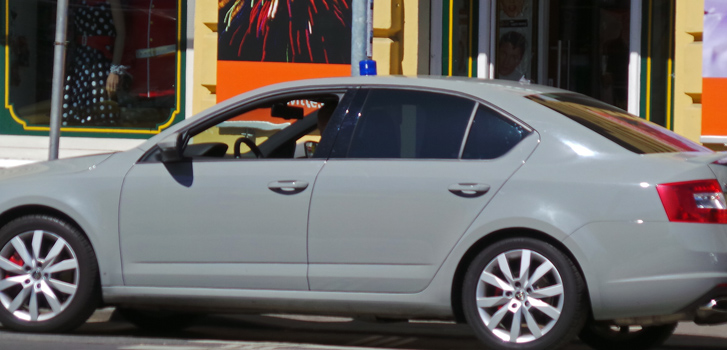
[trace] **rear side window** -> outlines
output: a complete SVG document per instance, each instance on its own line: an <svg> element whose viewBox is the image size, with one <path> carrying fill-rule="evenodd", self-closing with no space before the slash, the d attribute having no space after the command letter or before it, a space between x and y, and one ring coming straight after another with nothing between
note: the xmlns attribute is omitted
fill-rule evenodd
<svg viewBox="0 0 727 350"><path fill-rule="evenodd" d="M475 107L474 101L454 96L431 92L388 89L373 89L368 94L354 131L347 158L407 158L458 159L466 129Z"/></svg>
<svg viewBox="0 0 727 350"><path fill-rule="evenodd" d="M638 154L702 151L712 152L707 148L658 125L632 115L615 107L609 105L581 95L564 93L545 94L526 96L531 100L560 113L627 149Z"/></svg>
<svg viewBox="0 0 727 350"><path fill-rule="evenodd" d="M463 159L492 159L497 158L505 154L524 138L531 133L520 125L489 108L480 104L472 123L462 156Z"/></svg>

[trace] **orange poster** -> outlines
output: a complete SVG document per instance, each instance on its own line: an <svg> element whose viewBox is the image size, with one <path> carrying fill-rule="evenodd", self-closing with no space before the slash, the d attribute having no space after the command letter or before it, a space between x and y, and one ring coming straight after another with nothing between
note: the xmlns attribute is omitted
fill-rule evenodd
<svg viewBox="0 0 727 350"><path fill-rule="evenodd" d="M312 0L308 1L252 0L218 0L219 8L217 84L217 98L218 102L247 91L270 84L287 81L319 77L342 76L350 75L351 39L351 15L350 0Z"/></svg>

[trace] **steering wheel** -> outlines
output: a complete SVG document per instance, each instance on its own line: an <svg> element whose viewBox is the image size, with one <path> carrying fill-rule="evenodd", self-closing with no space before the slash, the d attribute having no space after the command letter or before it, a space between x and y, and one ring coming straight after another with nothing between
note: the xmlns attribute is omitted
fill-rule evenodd
<svg viewBox="0 0 727 350"><path fill-rule="evenodd" d="M264 157L261 151L253 141L245 137L240 137L235 141L234 148L234 158L241 158L241 144L244 143L253 153L258 159Z"/></svg>

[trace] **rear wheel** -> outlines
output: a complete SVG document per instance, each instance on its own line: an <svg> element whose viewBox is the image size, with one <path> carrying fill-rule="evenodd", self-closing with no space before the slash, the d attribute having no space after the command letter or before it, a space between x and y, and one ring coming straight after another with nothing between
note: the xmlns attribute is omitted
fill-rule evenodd
<svg viewBox="0 0 727 350"><path fill-rule="evenodd" d="M66 222L54 217L39 215L20 217L0 229L0 322L7 328L19 331L48 332L58 332L73 329L85 322L98 305L99 295L98 269L95 254L88 240L74 227Z"/></svg>
<svg viewBox="0 0 727 350"><path fill-rule="evenodd" d="M677 326L677 323L654 326L617 326L607 323L597 322L590 319L580 333L579 337L584 343L597 350L641 350L656 347L664 343L673 333Z"/></svg>
<svg viewBox="0 0 727 350"><path fill-rule="evenodd" d="M478 254L467 271L463 287L463 304L465 316L475 333L488 347L498 349L553 349L564 345L574 337L584 324L586 315L585 288L581 275L569 258L550 244L532 238L512 238L492 244Z"/></svg>

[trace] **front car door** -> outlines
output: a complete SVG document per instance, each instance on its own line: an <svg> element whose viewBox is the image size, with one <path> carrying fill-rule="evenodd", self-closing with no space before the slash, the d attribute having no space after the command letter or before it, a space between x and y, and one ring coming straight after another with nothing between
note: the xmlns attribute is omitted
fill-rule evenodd
<svg viewBox="0 0 727 350"><path fill-rule="evenodd" d="M414 293L424 289L455 244L478 214L536 147L537 135L531 129L477 101L445 93L402 89L372 89L359 92L353 106L361 105L360 113L349 112L338 135L332 156L319 174L311 202L309 229L309 279L311 290L329 291Z"/></svg>
<svg viewBox="0 0 727 350"><path fill-rule="evenodd" d="M120 241L125 285L132 286L306 290L308 286L306 278L307 264L307 225L310 197L315 178L326 160L307 156L302 143L317 141L320 137L316 119L323 106L336 106L346 91L325 91L303 95L279 96L239 108L215 119L191 127L185 149L185 159L179 162L160 162L154 154L149 155L130 170L123 184L120 208Z"/></svg>

